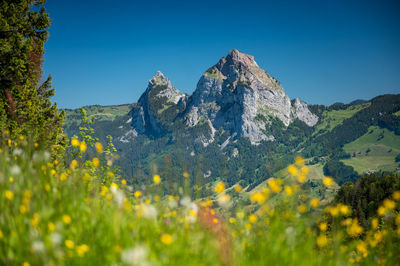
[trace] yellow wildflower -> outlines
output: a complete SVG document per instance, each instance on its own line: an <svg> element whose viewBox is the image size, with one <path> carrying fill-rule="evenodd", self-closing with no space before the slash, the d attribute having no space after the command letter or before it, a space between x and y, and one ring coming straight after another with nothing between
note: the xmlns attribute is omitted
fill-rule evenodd
<svg viewBox="0 0 400 266"><path fill-rule="evenodd" d="M96 151L99 153L103 153L103 146L100 142L96 142L95 145Z"/></svg>
<svg viewBox="0 0 400 266"><path fill-rule="evenodd" d="M381 206L380 206L377 211L378 215L380 216L384 216L385 215L387 211L385 207Z"/></svg>
<svg viewBox="0 0 400 266"><path fill-rule="evenodd" d="M317 208L319 206L319 202L320 203L318 198L313 198L310 202L310 203L313 208Z"/></svg>
<svg viewBox="0 0 400 266"><path fill-rule="evenodd" d="M76 249L78 256L82 257L83 255L89 251L89 246L85 244L81 244L83 245L78 245Z"/></svg>
<svg viewBox="0 0 400 266"><path fill-rule="evenodd" d="M323 184L328 187L329 185L330 187L333 183L334 182L332 178L330 177L325 177L323 180Z"/></svg>
<svg viewBox="0 0 400 266"><path fill-rule="evenodd" d="M184 172L183 175L184 178L189 178L189 176L190 176L188 172Z"/></svg>
<svg viewBox="0 0 400 266"><path fill-rule="evenodd" d="M40 221L40 217L38 213L34 213L32 220L31 218L31 223L33 227L37 227Z"/></svg>
<svg viewBox="0 0 400 266"><path fill-rule="evenodd" d="M161 180L160 176L157 174L156 173L153 177L153 181L156 185L159 184L160 184Z"/></svg>
<svg viewBox="0 0 400 266"><path fill-rule="evenodd" d="M48 230L51 232L55 231L56 227L55 227L54 223L50 222L48 224Z"/></svg>
<svg viewBox="0 0 400 266"><path fill-rule="evenodd" d="M379 224L379 220L377 218L373 218L371 221L371 225L373 229L377 229Z"/></svg>
<svg viewBox="0 0 400 266"><path fill-rule="evenodd" d="M306 182L306 176L305 175L301 175L299 176L298 176L297 180L298 182L303 184L304 183Z"/></svg>
<svg viewBox="0 0 400 266"><path fill-rule="evenodd" d="M218 182L216 186L215 187L215 192L220 193L222 193L223 192L225 188L225 184L222 182Z"/></svg>
<svg viewBox="0 0 400 266"><path fill-rule="evenodd" d="M128 182L124 179L122 179L121 182L122 185L126 185L127 183Z"/></svg>
<svg viewBox="0 0 400 266"><path fill-rule="evenodd" d="M236 223L236 219L234 217L230 217L232 218L229 218L229 222L232 224L235 224Z"/></svg>
<svg viewBox="0 0 400 266"><path fill-rule="evenodd" d="M341 214L345 216L350 215L351 211L350 207L346 205L341 204L339 205L338 206L339 210Z"/></svg>
<svg viewBox="0 0 400 266"><path fill-rule="evenodd" d="M274 193L278 193L280 192L282 188L281 187L282 180L281 179L269 178L268 181L267 180L269 186Z"/></svg>
<svg viewBox="0 0 400 266"><path fill-rule="evenodd" d="M328 242L328 238L325 235L321 234L323 235L319 235L317 238L317 243L318 247L322 248L323 247L327 245L329 241Z"/></svg>
<svg viewBox="0 0 400 266"><path fill-rule="evenodd" d="M347 229L347 232L350 236L355 237L359 235L363 232L363 227L362 227L358 224L358 220L356 219L354 219L351 224Z"/></svg>
<svg viewBox="0 0 400 266"><path fill-rule="evenodd" d="M65 224L70 224L71 222L71 217L68 215L64 215L63 214L62 219Z"/></svg>
<svg viewBox="0 0 400 266"><path fill-rule="evenodd" d="M398 191L394 191L392 195L392 198L397 201L399 201L400 199L400 190L396 190Z"/></svg>
<svg viewBox="0 0 400 266"><path fill-rule="evenodd" d="M298 211L301 213L305 213L307 210L307 206L306 206L302 204L303 205L298 206Z"/></svg>
<svg viewBox="0 0 400 266"><path fill-rule="evenodd" d="M256 203L263 204L267 199L267 197L265 193L259 192L255 192L257 193L253 193L250 197L250 200L253 202L258 202Z"/></svg>
<svg viewBox="0 0 400 266"><path fill-rule="evenodd" d="M256 215L252 214L249 216L249 219L250 223L256 223L258 221L258 217Z"/></svg>
<svg viewBox="0 0 400 266"><path fill-rule="evenodd" d="M309 170L307 166L303 166L300 170L302 175L307 175L309 171Z"/></svg>
<svg viewBox="0 0 400 266"><path fill-rule="evenodd" d="M319 225L319 229L323 232L325 232L326 231L328 227L326 222L321 222Z"/></svg>
<svg viewBox="0 0 400 266"><path fill-rule="evenodd" d="M20 205L19 208L19 210L21 214L25 214L28 210L28 208L24 205Z"/></svg>
<svg viewBox="0 0 400 266"><path fill-rule="evenodd" d="M288 172L292 175L297 175L298 173L298 169L293 165L289 165L288 168Z"/></svg>
<svg viewBox="0 0 400 266"><path fill-rule="evenodd" d="M303 158L300 156L299 156L295 158L295 164L299 166L300 166L304 165L305 161L304 158Z"/></svg>
<svg viewBox="0 0 400 266"><path fill-rule="evenodd" d="M8 190L6 190L5 193L5 198L9 200L13 200L14 197L14 193L12 191Z"/></svg>
<svg viewBox="0 0 400 266"><path fill-rule="evenodd" d="M286 193L288 196L292 196L293 195L293 191L292 187L288 186L285 186L284 189Z"/></svg>
<svg viewBox="0 0 400 266"><path fill-rule="evenodd" d="M142 195L141 191L135 191L134 193L134 197L138 198Z"/></svg>
<svg viewBox="0 0 400 266"><path fill-rule="evenodd" d="M87 143L86 145L85 141L82 141L80 144L79 149L80 147L80 151L84 153L87 149Z"/></svg>
<svg viewBox="0 0 400 266"><path fill-rule="evenodd" d="M76 138L72 138L71 140L71 144L74 148L75 147L79 146L79 140Z"/></svg>
<svg viewBox="0 0 400 266"><path fill-rule="evenodd" d="M9 181L11 184L14 180L13 177L9 177Z"/></svg>
<svg viewBox="0 0 400 266"><path fill-rule="evenodd" d="M65 181L67 179L67 175L65 173L61 173L60 175L60 179L61 181ZM72 165L72 162L71 163Z"/></svg>
<svg viewBox="0 0 400 266"><path fill-rule="evenodd" d="M70 249L73 249L75 245L73 241L71 240L65 240L65 246Z"/></svg>
<svg viewBox="0 0 400 266"><path fill-rule="evenodd" d="M386 198L383 202L383 206L388 209L392 210L396 207L396 203L393 200L387 199Z"/></svg>
<svg viewBox="0 0 400 266"><path fill-rule="evenodd" d="M95 156L92 160L93 165L94 167L98 167L100 164L100 160L96 157Z"/></svg>
<svg viewBox="0 0 400 266"><path fill-rule="evenodd" d="M23 262L22 266L30 266L30 263L28 262Z"/></svg>
<svg viewBox="0 0 400 266"><path fill-rule="evenodd" d="M241 192L242 191L242 187L238 184L237 183L234 187L234 188L236 192Z"/></svg>
<svg viewBox="0 0 400 266"><path fill-rule="evenodd" d="M173 238L170 234L166 233L165 233L161 235L161 242L166 245L168 245L172 244L173 240Z"/></svg>
<svg viewBox="0 0 400 266"><path fill-rule="evenodd" d="M76 160L72 160L70 164L70 168L73 170L74 169L78 166L78 162Z"/></svg>

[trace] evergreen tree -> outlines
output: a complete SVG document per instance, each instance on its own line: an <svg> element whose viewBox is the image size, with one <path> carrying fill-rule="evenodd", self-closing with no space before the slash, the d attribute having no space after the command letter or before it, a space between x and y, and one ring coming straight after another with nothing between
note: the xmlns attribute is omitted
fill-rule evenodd
<svg viewBox="0 0 400 266"><path fill-rule="evenodd" d="M44 44L48 38L48 29L51 21L43 5L46 0L2 0L0 4L0 129L2 133L0 139L14 138L20 135L28 135L36 142L45 148L60 149L63 141L62 125L64 118L64 112L59 112L56 105L51 103L50 98L55 92L51 84L51 75L42 83L42 69L44 50Z"/></svg>

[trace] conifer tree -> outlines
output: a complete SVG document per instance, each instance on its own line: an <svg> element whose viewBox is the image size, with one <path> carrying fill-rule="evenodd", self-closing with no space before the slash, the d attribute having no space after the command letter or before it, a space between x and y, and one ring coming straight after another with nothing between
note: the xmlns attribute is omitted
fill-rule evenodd
<svg viewBox="0 0 400 266"><path fill-rule="evenodd" d="M1 0L0 5L0 121L1 139L14 138L20 135L27 135L43 147L55 149L59 148L63 138L62 124L64 119L64 112L59 112L56 104L51 103L50 98L56 92L52 87L50 75L46 80L42 81L42 69L44 50L44 44L48 38L48 30L51 21L43 5L46 0Z"/></svg>

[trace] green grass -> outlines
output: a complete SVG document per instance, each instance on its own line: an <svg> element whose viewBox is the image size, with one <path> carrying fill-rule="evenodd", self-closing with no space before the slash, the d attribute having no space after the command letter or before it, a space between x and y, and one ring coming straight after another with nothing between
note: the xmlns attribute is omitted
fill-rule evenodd
<svg viewBox="0 0 400 266"><path fill-rule="evenodd" d="M399 164L395 162L395 158L400 152L400 136L396 135L391 131L374 126L368 128L368 132L353 142L344 145L344 150L348 153L356 156L349 159L341 160L346 164L351 166L360 174L370 170L376 171L380 170L389 171L395 171ZM370 150L368 153L365 151Z"/></svg>
<svg viewBox="0 0 400 266"><path fill-rule="evenodd" d="M107 120L112 121L118 116L122 116L128 114L132 108L132 104L125 104L121 105L102 106L98 105L87 106L83 107L87 112L88 117L94 118L98 121L103 121ZM79 123L82 119L81 113L79 109L65 109L66 115L65 122L67 126L75 122Z"/></svg>
<svg viewBox="0 0 400 266"><path fill-rule="evenodd" d="M36 149L25 140L12 142L0 150L0 265L323 265L347 265L351 260L360 265L376 265L376 260L382 260L385 265L395 265L399 260L399 235L391 225L396 214L390 211L380 228L386 232L381 238L378 249L369 245L374 232L364 228L365 238L357 234L350 237L352 226L343 226L341 221L350 215L341 211L334 214L309 205L314 194L302 190L295 179L282 172L284 180L279 192L271 192L272 188L265 187L261 192L254 191L250 193L236 192L230 188L206 198L193 200L187 196L192 177L185 178L185 186L172 195L164 195L163 190L163 175L160 182L132 187L106 166L112 157L103 153L96 154L102 164L96 166L91 160L83 161L84 152L72 147L72 154L76 154L76 167L60 158L58 162L46 152ZM244 199L252 201L253 192L261 193L270 199L248 205ZM310 166L309 175L317 175L308 179L322 179L320 165ZM329 231L319 230L320 222L329 222ZM283 186L291 187L292 193L288 194ZM341 206L330 206L340 211Z"/></svg>
<svg viewBox="0 0 400 266"><path fill-rule="evenodd" d="M316 135L327 132L329 132L334 128L339 125L346 119L351 117L356 113L361 110L366 108L372 104L368 102L363 104L357 105L353 105L343 110L338 110L324 111L322 114L321 120L322 122L316 125L315 130L313 134Z"/></svg>

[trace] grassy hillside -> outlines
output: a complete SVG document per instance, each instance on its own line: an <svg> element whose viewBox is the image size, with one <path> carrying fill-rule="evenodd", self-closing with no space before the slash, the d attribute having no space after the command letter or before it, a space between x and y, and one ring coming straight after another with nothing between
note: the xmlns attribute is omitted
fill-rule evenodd
<svg viewBox="0 0 400 266"><path fill-rule="evenodd" d="M315 130L313 135L316 135L331 131L333 128L339 125L346 119L351 117L356 113L361 110L367 108L372 103L369 102L357 105L352 105L345 109L339 110L324 110L320 118L321 122L320 123L316 125Z"/></svg>
<svg viewBox="0 0 400 266"><path fill-rule="evenodd" d="M88 117L95 117L97 121L113 121L116 117L125 115L130 112L131 108L132 108L133 104L124 104L120 105L103 106L99 105L85 106L83 107L87 112ZM65 123L65 127L70 126L73 122L80 123L82 117L81 113L79 109L65 109L66 115Z"/></svg>
<svg viewBox="0 0 400 266"><path fill-rule="evenodd" d="M394 171L399 167L399 163L395 163L395 158L400 152L400 136L396 135L391 131L374 126L371 126L368 130L368 132L353 142L344 145L344 150L352 156L350 159L341 160L346 164L352 166L358 173L362 174L362 173L370 170L377 171L377 170Z"/></svg>

